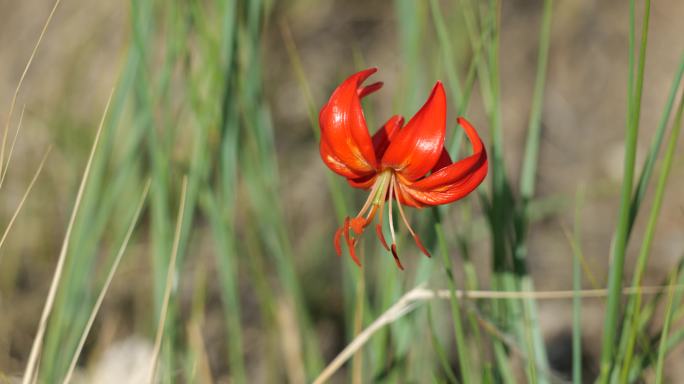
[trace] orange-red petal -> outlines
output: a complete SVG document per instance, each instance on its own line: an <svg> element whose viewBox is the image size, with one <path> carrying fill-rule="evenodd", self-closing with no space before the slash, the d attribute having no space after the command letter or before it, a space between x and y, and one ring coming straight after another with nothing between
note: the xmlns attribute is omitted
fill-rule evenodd
<svg viewBox="0 0 684 384"><path fill-rule="evenodd" d="M434 173L451 164L452 164L452 160L447 150L443 147L442 151L438 160L431 170L432 173Z"/></svg>
<svg viewBox="0 0 684 384"><path fill-rule="evenodd" d="M404 121L403 117L399 115L394 115L373 135L372 140L377 158L381 159L393 138L403 125Z"/></svg>
<svg viewBox="0 0 684 384"><path fill-rule="evenodd" d="M405 127L395 134L381 161L383 167L391 167L407 180L412 181L419 179L429 172L437 162L442 152L445 137L446 123L446 96L442 83L437 82L425 104L410 120Z"/></svg>
<svg viewBox="0 0 684 384"><path fill-rule="evenodd" d="M329 100L321 110L319 116L319 122L321 133L320 153L323 160L333 171L347 178L359 178L375 172L378 163L362 109L360 98L380 88L382 83L375 83L363 88L362 83L378 69L372 68L357 73L349 77L334 91Z"/></svg>
<svg viewBox="0 0 684 384"><path fill-rule="evenodd" d="M378 173L374 173L369 175L351 179L352 178L348 178L347 181L349 185L355 188L362 189L370 189L374 184L376 180Z"/></svg>
<svg viewBox="0 0 684 384"><path fill-rule="evenodd" d="M408 200L408 196L412 200L426 206L432 206L450 203L467 195L481 183L487 174L488 166L486 151L482 142L474 127L465 119L459 117L458 122L464 129L472 145L473 154L457 162L444 167L421 180L411 183L400 183L399 188L401 197Z"/></svg>
<svg viewBox="0 0 684 384"><path fill-rule="evenodd" d="M401 127L403 124L404 118L398 115L393 116L373 135L372 140L374 148L377 158L381 158L388 146L392 138ZM372 187L377 177L377 173L373 173L365 176L347 179L348 182L352 187L362 189L368 189Z"/></svg>

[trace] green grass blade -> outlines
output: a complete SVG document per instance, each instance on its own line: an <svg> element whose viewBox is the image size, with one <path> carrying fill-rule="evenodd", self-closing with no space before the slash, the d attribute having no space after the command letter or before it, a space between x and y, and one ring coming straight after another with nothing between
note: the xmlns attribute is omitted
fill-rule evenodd
<svg viewBox="0 0 684 384"><path fill-rule="evenodd" d="M97 151L114 91L112 90L103 113L81 180L66 231L51 284L49 290L47 298L41 314L37 332L32 344L29 357L22 381L23 384L27 384L31 382L38 373L39 357L43 348L45 333L48 325L48 321L55 305L55 301L61 281L62 283L64 267L68 254L74 223L78 215L84 193L90 177L92 167L93 159Z"/></svg>
<svg viewBox="0 0 684 384"><path fill-rule="evenodd" d="M516 268L520 274L520 286L523 291L535 290L527 269L527 259L528 255L526 241L529 219L527 211L528 202L534 197L536 172L537 170L541 131L541 123L544 89L546 77L551 30L553 0L545 0L540 35L539 52L535 84L531 108L527 139L522 167L520 185L520 191L522 199L522 216L517 225L521 227L516 230L522 235L517 237L517 242L514 253ZM528 369L531 380L543 383L547 382L547 378L542 375L535 375L538 366L544 372L550 371L543 338L539 324L536 303L533 299L523 299L523 306L528 324L529 337L531 341L529 350L530 358Z"/></svg>
<svg viewBox="0 0 684 384"><path fill-rule="evenodd" d="M665 319L659 343L658 354L655 370L656 377L654 383L659 384L663 382L663 375L664 361L667 350L667 345L671 323L673 318L674 311L674 301L675 291L673 288L675 283L678 279L678 273L673 273L670 280L667 304L665 314Z"/></svg>
<svg viewBox="0 0 684 384"><path fill-rule="evenodd" d="M615 337L617 332L621 309L620 302L629 227L630 207L632 193L636 155L636 149L639 127L639 122L645 63L650 9L650 0L645 0L638 68L637 72L635 93L628 100L628 108L623 179L621 193L618 224L615 237L611 249L611 266L608 284L609 295L607 302L603 336L600 369L600 382L604 383L608 381L612 369L616 342ZM633 36L634 23L632 18L630 25L630 36ZM630 7L634 8L634 0L632 0Z"/></svg>
<svg viewBox="0 0 684 384"><path fill-rule="evenodd" d="M684 101L680 101L666 153L662 171L657 184L655 195L641 247L637 260L633 280L633 286L640 286L644 276L649 258L652 244L663 200L666 185L669 175L677 143L682 116L682 109L684 106ZM625 327L629 330L626 334L627 340L627 346L624 360L622 377L625 381L629 373L629 369L634 351L634 346L637 339L639 330L638 323L639 314L641 309L641 294L637 293L630 301L629 311L625 314L628 323Z"/></svg>
<svg viewBox="0 0 684 384"><path fill-rule="evenodd" d="M684 51L680 58L679 65L672 82L669 94L654 137L649 148L637 185L631 205L630 224L630 232L633 225L646 192L657 159L664 135L675 100L684 72Z"/></svg>
<svg viewBox="0 0 684 384"><path fill-rule="evenodd" d="M458 356L458 361L463 381L467 383L472 383L477 381L472 370L471 361L469 354L470 350L466 339L462 323L461 314L461 306L458 298L452 295L450 301L453 326ZM451 291L456 291L456 287L447 245L445 236L441 222L438 221L435 225L435 231L437 235L439 248L442 257L444 269L447 275L448 285Z"/></svg>
<svg viewBox="0 0 684 384"><path fill-rule="evenodd" d="M537 69L530 113L524 157L521 169L520 184L520 191L521 195L524 200L529 200L534 197L540 144L542 112L544 99L544 90L546 81L552 21L553 0L545 0L544 4L538 54Z"/></svg>
<svg viewBox="0 0 684 384"><path fill-rule="evenodd" d="M232 217L230 209L220 209L215 197L207 195L204 202L211 224L217 249L216 255L217 269L221 286L222 299L224 300L227 335L228 358L232 379L237 383L246 383L246 378L242 337L242 329L240 319L241 308L240 304L238 283L239 279L237 250L235 244L234 228L227 221L224 217ZM232 203L228 202L222 205L225 208Z"/></svg>
<svg viewBox="0 0 684 384"><path fill-rule="evenodd" d="M63 383L69 384L74 371L92 326L111 283L121 261L131 237L137 224L145 203L149 189L149 181L144 188L141 196L133 215L131 222L118 251L114 261L110 267L110 269L96 301L78 344L66 374L64 378Z"/></svg>
<svg viewBox="0 0 684 384"><path fill-rule="evenodd" d="M677 146L677 142L682 122L682 113L684 109L684 97L680 102L677 111L665 156L662 170L658 182L652 206L637 262L636 270L634 278L634 286L640 286L643 276L645 272L663 201L666 185L668 180ZM627 379L631 365L631 360L635 343L637 338L639 329L637 326L638 315L641 307L641 293L634 296L632 310L634 312L626 314L631 321L629 325L631 332L628 332L627 350L623 367L623 380Z"/></svg>
<svg viewBox="0 0 684 384"><path fill-rule="evenodd" d="M443 346L435 329L434 321L432 313L432 305L428 305L427 311L428 321L428 327L429 327L432 345L436 353L441 367L449 383L457 383L459 382L449 363L449 360L446 352Z"/></svg>
<svg viewBox="0 0 684 384"><path fill-rule="evenodd" d="M582 265L581 261L583 257L581 247L581 209L584 199L584 187L582 186L578 191L576 197L573 237L571 242L573 250L573 289L575 293L573 300L573 312L572 316L573 320L572 333L572 379L574 384L582 384L582 318L581 314L582 304L582 300L578 292L582 290Z"/></svg>
<svg viewBox="0 0 684 384"><path fill-rule="evenodd" d="M162 301L160 311L158 315L158 325L156 330L155 339L147 382L150 384L156 383L155 379L159 362L159 358L164 337L168 332L165 324L168 317L169 303L170 303L174 277L176 274L176 262L178 254L178 248L181 236L182 224L185 207L187 187L188 179L184 177L182 183L182 187L178 212L177 215L176 224L167 273Z"/></svg>
<svg viewBox="0 0 684 384"><path fill-rule="evenodd" d="M451 95L454 99L454 105L461 105L463 102L463 92L461 86L461 82L458 75L456 62L448 30L441 10L437 0L430 0L430 8L432 17L437 34L440 48L440 52L444 60L445 71L447 76L447 86L451 93Z"/></svg>

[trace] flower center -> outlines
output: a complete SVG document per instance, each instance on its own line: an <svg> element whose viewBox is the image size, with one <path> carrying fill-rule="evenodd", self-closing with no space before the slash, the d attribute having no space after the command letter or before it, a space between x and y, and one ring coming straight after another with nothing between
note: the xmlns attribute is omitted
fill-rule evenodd
<svg viewBox="0 0 684 384"><path fill-rule="evenodd" d="M399 200L398 184L399 182L394 170L388 168L382 171L377 177L375 182L371 188L368 198L359 212L354 218L347 217L342 227L337 230L334 239L334 243L338 256L341 255L340 241L343 234L352 258L360 267L360 262L355 252L355 246L358 238L363 232L368 225L372 222L379 210L379 218L376 224L376 233L384 248L391 252L398 267L403 270L403 267L398 257L396 247L396 238L393 219L393 200L397 200L397 205L401 218L414 239L417 245L426 256L430 257L430 255L422 244L419 238L410 225L403 210L402 206ZM388 246L382 230L383 211L386 200L389 202L388 216L392 245ZM353 239L350 233L350 229L354 232L357 237Z"/></svg>

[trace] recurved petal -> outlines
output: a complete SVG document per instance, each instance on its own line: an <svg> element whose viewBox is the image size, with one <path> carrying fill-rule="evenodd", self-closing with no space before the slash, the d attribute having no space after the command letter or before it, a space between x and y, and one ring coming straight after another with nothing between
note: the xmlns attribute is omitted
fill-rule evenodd
<svg viewBox="0 0 684 384"><path fill-rule="evenodd" d="M486 151L480 138L473 126L465 119L459 117L458 122L464 129L472 145L473 154L457 162L444 167L425 178L413 183L404 183L400 185L401 192L408 195L420 204L432 206L450 203L464 197L476 188L484 179L488 170L488 164Z"/></svg>
<svg viewBox="0 0 684 384"><path fill-rule="evenodd" d="M321 138L320 151L324 161L333 171L348 178L356 178L364 176L375 171L377 167L377 161L372 141L366 123L360 100L360 98L380 88L382 83L375 83L363 88L362 83L378 69L372 68L357 73L349 77L334 91L329 100L322 108L319 115L319 123L321 131Z"/></svg>
<svg viewBox="0 0 684 384"><path fill-rule="evenodd" d="M442 82L437 82L425 104L421 108L400 131L395 134L381 161L383 166L393 168L406 179L412 181L420 178L430 171L437 162L442 151L445 137L446 121L446 98Z"/></svg>
<svg viewBox="0 0 684 384"><path fill-rule="evenodd" d="M487 172L487 162L485 158L481 165L455 182L432 190L423 190L404 185L399 186L403 193L411 197L411 199L405 198L409 203L406 205L411 205L417 207L442 205L451 203L460 199L466 196L479 186L486 176Z"/></svg>

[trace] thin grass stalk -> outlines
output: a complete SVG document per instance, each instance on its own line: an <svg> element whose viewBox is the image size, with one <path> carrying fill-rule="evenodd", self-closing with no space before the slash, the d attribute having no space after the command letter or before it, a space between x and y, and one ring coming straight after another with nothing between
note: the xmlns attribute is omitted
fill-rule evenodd
<svg viewBox="0 0 684 384"><path fill-rule="evenodd" d="M260 227L259 234L273 262L284 293L291 298L297 317L297 325L301 333L308 374L313 375L322 365L316 337L310 336L312 329L308 311L304 306L303 297L299 281L292 261L295 260L287 227L285 223L278 186L279 182L274 134L269 112L262 98L262 64L260 46L261 38L261 11L257 12L254 8L247 8L250 13L246 17L258 25L244 25L237 38L250 42L240 46L244 50L245 60L239 68L240 74L239 93L243 122L246 127L245 148L241 148L243 157L241 161L248 164L244 166L245 184L248 189L251 209Z"/></svg>
<svg viewBox="0 0 684 384"><path fill-rule="evenodd" d="M52 8L42 28L40 33L22 73L16 87L11 100L10 106L4 127L2 139L0 146L0 171L4 169L6 143L13 113L20 89L27 74L36 55L42 41L53 17L61 1L62 0L55 0ZM0 189L4 181L4 173L3 171L0 180Z"/></svg>
<svg viewBox="0 0 684 384"><path fill-rule="evenodd" d="M246 383L246 378L240 315L241 311L238 282L239 278L237 250L234 228L224 217L233 217L229 210L219 208L216 197L208 195L205 200L207 214L211 224L217 249L216 256L222 300L224 301L224 306L227 334L226 340L227 344L229 366L235 383ZM223 205L231 204L229 200ZM224 192L224 196L229 192Z"/></svg>
<svg viewBox="0 0 684 384"><path fill-rule="evenodd" d="M642 23L642 31L635 93L628 98L628 112L625 145L624 170L617 230L611 249L611 266L608 283L610 294L607 302L602 345L599 382L606 383L609 379L615 356L614 355L618 322L620 315L620 290L622 285L630 219L630 208L633 184L641 102L646 54L650 8L650 0L646 0L644 6L644 13ZM634 34L634 19L630 17L630 36ZM630 1L631 14L633 14L634 0ZM633 80L630 76L628 84ZM633 53L630 48L630 58ZM634 39L630 37L630 42Z"/></svg>
<svg viewBox="0 0 684 384"><path fill-rule="evenodd" d="M141 154L138 146L141 139L141 130L136 128L138 124L126 125L133 127L128 131L123 132L117 127L128 99L129 91L132 87L134 74L141 63L134 47L130 47L124 69L116 83L116 91L113 96L97 154L93 160L89 184L84 194L78 219L74 224L69 255L64 268L63 279L65 283L58 291L55 303L55 308L49 322L43 349L44 356L41 374L43 380L52 381L62 380L67 369L69 353L64 352L74 350L81 334L81 330L87 320L88 312L77 310L84 301L90 301L92 296L90 291L91 273L97 266L98 245L104 236L123 236L124 228L120 228L111 221L119 216L115 215L118 204L128 205L125 201L128 197L126 193L136 187L139 179L132 180L139 170L137 162ZM125 137L121 160L114 168L113 173L109 173L107 168L112 158L111 153L114 143L120 137Z"/></svg>
<svg viewBox="0 0 684 384"><path fill-rule="evenodd" d="M456 376L456 374L451 367L449 358L440 340L435 328L433 315L432 314L432 306L428 306L427 310L428 322L432 344L435 351L437 355L440 365L449 383L458 383L459 381Z"/></svg>
<svg viewBox="0 0 684 384"><path fill-rule="evenodd" d="M23 119L25 111L25 104L22 108L19 119L18 125L12 140L7 157L7 161L3 170L0 168L1 175L0 176L0 189L3 180L4 180L9 169L15 147L18 137L22 127Z"/></svg>
<svg viewBox="0 0 684 384"><path fill-rule="evenodd" d="M573 317L572 340L572 379L574 384L582 384L582 336L581 313L581 298L577 294L573 299ZM573 287L577 293L582 289L581 284L582 275L581 272L581 267L578 256L573 255Z"/></svg>
<svg viewBox="0 0 684 384"><path fill-rule="evenodd" d="M527 244L527 235L529 223L528 203L534 197L536 182L540 141L544 90L547 71L548 55L550 42L553 0L546 0L544 4L540 37L536 77L530 113L528 131L520 179L520 192L522 200L522 216L518 223L520 235L517 239L514 254L516 269L520 278L520 285L522 290L533 290L533 284L527 268L528 249ZM543 338L539 324L537 307L533 300L524 300L523 305L524 313L529 322L529 329L531 341L530 353L531 357L528 367L532 380L541 383L547 382L547 378L535 374L536 368L540 367L543 371L550 371Z"/></svg>
<svg viewBox="0 0 684 384"><path fill-rule="evenodd" d="M267 339L272 340L277 340L281 337L280 330L276 309L278 304L272 284L268 279L267 269L264 255L264 251L257 233L253 230L246 232L246 239L240 243L245 248L243 248L246 255L247 267L250 273L248 277L254 288L255 296L260 304L259 309L260 318L264 319L263 322L263 330L268 333ZM275 342L270 342L265 360L269 362L271 366L281 366L282 362L282 354ZM247 228L254 228L256 225L251 217L250 220L240 223ZM267 381L277 381L275 372L269 372L270 374Z"/></svg>
<svg viewBox="0 0 684 384"><path fill-rule="evenodd" d="M214 380L211 371L208 354L202 331L202 327L205 323L207 308L208 292L208 270L212 267L205 262L200 262L195 272L193 278L196 288L192 296L192 305L190 318L185 326L187 337L188 351L186 359L186 377L189 382L198 382L202 383L213 384Z"/></svg>
<svg viewBox="0 0 684 384"><path fill-rule="evenodd" d="M653 364L657 362L657 357L661 348L665 348L665 354L670 352L684 340L684 329L678 329L671 332L664 342L664 346L658 344L658 340L662 339L662 335L657 335L650 340L651 344L658 345L658 351L652 350L645 351L635 358L630 371L629 382L635 382L641 377L643 372ZM681 258L679 267L675 272L678 277L675 285L669 289L674 291L673 303L681 303L684 292L680 287L684 287L684 274L681 267L684 266L684 258ZM673 320L677 321L676 314Z"/></svg>
<svg viewBox="0 0 684 384"><path fill-rule="evenodd" d="M574 384L582 384L582 333L581 298L579 293L582 289L582 262L583 254L581 246L581 210L584 200L585 188L582 184L576 196L573 231L573 237L571 243L573 246L573 289L575 292L573 299L573 313L572 342L572 379Z"/></svg>
<svg viewBox="0 0 684 384"><path fill-rule="evenodd" d="M638 181L636 190L632 199L630 217L630 233L642 202L646 193L647 189L659 152L667 125L683 75L684 75L684 51L680 57L679 65L672 82L665 106L657 127L655 135L651 143Z"/></svg>
<svg viewBox="0 0 684 384"><path fill-rule="evenodd" d="M680 59L680 63L671 86L668 98L646 158L631 204L630 232L644 196L646 192L665 132L684 71L684 53ZM644 308L639 310L637 325L638 329L637 332L643 332L651 317L655 312L655 307L659 301L657 297ZM628 323L622 330L620 349L619 351L624 351L627 347L627 333L633 331L632 323ZM630 320L634 302L628 301L626 311L626 318Z"/></svg>
<svg viewBox="0 0 684 384"><path fill-rule="evenodd" d="M354 311L353 327L354 337L362 331L365 305L366 291L365 275L362 271L357 279L356 296L356 301ZM361 384L363 381L363 355L361 351L354 356L352 363L352 367L351 382L354 384ZM365 252L363 248L361 248L360 257L363 263L365 260Z"/></svg>
<svg viewBox="0 0 684 384"><path fill-rule="evenodd" d="M399 24L398 33L399 45L401 52L403 68L402 67L403 89L402 96L399 101L402 110L410 110L419 106L421 95L416 90L422 89L423 82L421 66L421 56L422 40L423 35L422 28L425 14L424 3L407 0L395 0L394 3L398 19L403 21Z"/></svg>
<svg viewBox="0 0 684 384"><path fill-rule="evenodd" d="M469 355L470 351L466 338L462 323L461 314L461 306L457 298L453 297L450 301L451 312L458 357L458 362L460 369L462 380L466 383L472 383L479 382L479 379L476 379L471 369L472 367ZM435 224L435 231L437 235L439 250L441 254L444 268L447 277L449 288L453 291L457 290L453 273L444 231L440 219Z"/></svg>
<svg viewBox="0 0 684 384"><path fill-rule="evenodd" d="M637 260L633 280L633 285L638 286L642 282L646 269L650 254L652 244L664 196L665 189L671 168L677 143L682 116L682 110L684 106L684 96L679 104L674 121L669 143L666 152L663 167L657 185L654 199L641 247ZM625 315L627 331L625 337L627 337L627 343L621 379L627 381L635 344L639 332L638 321L641 308L641 295L636 295L630 299L630 303L629 309Z"/></svg>
<svg viewBox="0 0 684 384"><path fill-rule="evenodd" d="M238 44L237 34L239 18L243 11L234 0L220 1L216 8L205 11L199 3L193 4L191 10L200 33L201 41L206 45L203 52L210 59L205 61L205 67L197 70L195 75L197 79L189 81L194 101L194 112L198 121L200 139L195 142L191 164L192 187L189 186L189 195L201 196L202 207L209 220L215 244L217 269L225 311L227 358L232 377L238 384L246 382L242 341L242 329L240 320L239 279L237 250L234 223L234 209L237 184L237 151L239 135L237 83L239 75L236 69ZM209 144L207 141L208 127L217 127L219 137L215 192L211 190L207 178L210 168L204 146ZM208 97L222 100L210 113L205 112ZM213 28L201 28L211 25L212 11L218 11L218 35ZM206 95L201 87L195 84L212 83L210 94ZM192 220L186 218L184 226L191 224Z"/></svg>
<svg viewBox="0 0 684 384"><path fill-rule="evenodd" d="M100 139L114 91L113 88L109 95L90 153L79 187L72 212L69 220L53 277L39 323L37 333L33 341L27 365L22 380L22 384L27 384L32 381L37 372L37 365L43 343L45 332L49 318L53 308L58 287L60 283L69 248L72 229L81 204L84 192L89 179L91 167Z"/></svg>
<svg viewBox="0 0 684 384"><path fill-rule="evenodd" d="M537 68L530 112L526 143L521 171L520 182L520 193L525 202L531 200L535 194L541 131L542 112L544 103L544 90L546 82L549 51L550 43L553 7L553 0L544 0L543 13L540 32L539 48L537 62Z"/></svg>
<svg viewBox="0 0 684 384"><path fill-rule="evenodd" d="M664 294L655 295L655 296L639 310L639 317L637 321L637 325L640 329L639 334L644 336L648 334L648 327L652 324L651 321L662 300L664 299ZM677 273L681 274L684 269L684 260L680 259L676 267ZM682 313L679 309L675 315L675 319L678 320ZM648 347L650 343L645 344L645 353L648 353ZM667 284L667 278L666 280L663 284ZM643 338L639 339L643 341Z"/></svg>
<svg viewBox="0 0 684 384"><path fill-rule="evenodd" d="M135 143L139 142L139 134L127 132L122 135L120 129L115 129L128 100L128 93L133 83L131 79L135 74L135 69L139 68L140 60L134 45L129 50L125 68L120 78L117 82L117 91L112 102L110 116L100 144L101 148L94 160L90 187L85 193L82 211L82 218L77 221L74 231L74 263L80 266L71 266L71 270L79 279L83 274L79 274L79 269L83 270L92 269L95 262L91 256L96 250L104 230L111 228L109 220L114 206L121 201L121 195L126 176L130 175L130 169L136 169L131 160L136 158L131 153L140 153ZM123 151L126 155L114 175L114 181L107 180L110 176L106 169L118 134L131 139L125 143L133 144L134 150L129 146ZM71 284L67 287L73 290L66 295L72 297L75 291L80 291L87 280L82 278L80 284ZM133 128L133 132L140 131ZM71 322L67 317L66 322ZM106 181L108 187L104 187Z"/></svg>
<svg viewBox="0 0 684 384"><path fill-rule="evenodd" d="M156 14L153 0L133 0L132 8L133 32L133 42L142 63L137 74L138 81L134 84L134 92L137 117L146 135L151 177L152 182L150 192L151 235L153 261L153 292L155 315L161 314L169 262L169 257L172 253L173 233L173 216L169 204L172 190L169 186L171 177L170 156L169 152L175 136L173 129L175 125L166 114L157 114L155 109L160 108L165 110L170 108L169 95L170 78L175 61L176 51L173 44L165 44L159 67L155 71L151 71L153 46L156 44L153 32L158 23L164 24L170 20L177 4L173 4L166 13ZM174 302L167 306L168 321L164 327L164 338L170 342L165 343L161 352L164 363L161 378L162 383L170 383L172 372L166 371L175 365L176 345L176 314ZM174 28L170 28L170 34L175 37L177 32Z"/></svg>
<svg viewBox="0 0 684 384"><path fill-rule="evenodd" d="M485 64L480 71L480 80L483 90L483 99L490 121L491 143L491 187L492 195L491 200L490 221L492 236L492 256L493 276L492 285L494 289L504 291L515 290L515 285L508 256L507 233L507 208L509 204L510 191L506 180L503 156L503 136L501 120L501 104L499 70L500 14L501 2L496 0L489 0L487 12L482 14L485 30L492 30L491 35L485 34L483 44L487 59ZM505 330L514 327L517 331L521 328L519 307L518 303L508 300L501 300L494 303L493 308L493 314L498 326ZM497 372L505 383L514 382L513 375L508 359L505 345L498 339L493 339L495 357L497 368Z"/></svg>
<svg viewBox="0 0 684 384"><path fill-rule="evenodd" d="M441 10L437 1L431 0L430 5L431 13L435 23L440 48L444 55L446 70L451 90L457 106L457 116L464 114L468 107L479 68L483 62L483 45L476 38L472 20L464 15L467 22L466 33L473 52L465 81L464 90L462 90L449 37L449 33ZM463 268L466 279L466 289L477 289L477 277L472 263L469 258L469 252L470 226L466 225L461 229L465 232L458 235L458 241L462 257ZM458 158L461 151L464 135L462 129L457 129L456 134L452 139L448 149L454 158ZM480 333L476 318L472 311L468 311L467 316L475 345L481 346ZM471 214L472 207L469 203L459 207L462 214L462 222L470 223L472 219ZM443 216L448 210L444 206L436 211Z"/></svg>
<svg viewBox="0 0 684 384"><path fill-rule="evenodd" d="M212 192L207 192L207 213L210 219L217 248L217 262L226 317L228 358L230 368L236 383L246 383L246 377L240 316L241 310L239 288L238 251L234 220L237 189L237 156L239 141L239 131L237 111L231 100L237 99L233 84L236 80L231 71L232 64L227 61L224 65L225 81L223 107L221 113L221 126L224 135L220 150L220 169L218 173L220 180L215 197ZM227 3L224 15L225 23L230 24L235 28L235 22L232 9Z"/></svg>
<svg viewBox="0 0 684 384"><path fill-rule="evenodd" d="M29 195L43 168L46 161L51 150L51 147L48 147L40 163L24 193L17 206L4 231L0 240L0 250L5 242L9 233L21 210Z"/></svg>
<svg viewBox="0 0 684 384"><path fill-rule="evenodd" d="M176 223L176 227L169 262L160 312L158 318L158 323L152 356L150 363L150 368L147 383L154 384L162 345L163 337L165 333L166 322L174 279L176 272L176 262L178 254L178 246L180 241L183 217L185 209L186 198L188 183L187 176L184 176L182 183L179 207Z"/></svg>
<svg viewBox="0 0 684 384"><path fill-rule="evenodd" d="M117 254L114 261L111 266L102 288L85 326L66 374L63 380L64 384L70 383L72 376L81 353L93 324L106 295L126 249L144 206L145 201L149 190L149 180L144 189L132 218L128 229Z"/></svg>
<svg viewBox="0 0 684 384"><path fill-rule="evenodd" d="M444 61L445 71L448 82L448 87L454 100L454 105L462 105L464 102L463 92L461 88L461 82L458 75L456 62L453 48L449 39L449 33L441 10L437 0L430 0L430 8L431 14L437 34L440 50L442 56Z"/></svg>
<svg viewBox="0 0 684 384"><path fill-rule="evenodd" d="M663 166L657 185L653 203L647 225L639 255L637 259L636 270L633 282L635 286L641 283L648 261L655 232L663 202L664 194L669 175L676 150L678 138L682 120L682 112L684 109L684 95L680 101L677 111L665 156ZM638 317L641 307L641 295L638 294L629 301L633 303L632 312L627 314L628 318L628 326L631 332L627 332L627 348L621 378L627 380L634 350L634 345L637 338L639 329L637 326Z"/></svg>
<svg viewBox="0 0 684 384"><path fill-rule="evenodd" d="M291 66L297 81L299 88L306 103L307 111L307 115L314 135L318 140L320 137L320 133L318 129L317 112L316 104L300 55L288 24L286 20L281 20L280 25L281 34Z"/></svg>
<svg viewBox="0 0 684 384"><path fill-rule="evenodd" d="M301 334L308 374L313 375L321 364L316 337L311 336L312 329L310 317L304 303L300 284L292 261L295 260L283 216L277 192L272 185L277 183L276 170L272 167L276 161L270 159L271 150L267 152L248 145L249 153L245 154L247 160L242 161L258 164L265 159L269 159L256 167L244 166L246 184L248 188L251 202L252 213L258 226L258 234L274 266L281 284L282 294L289 297L292 301L297 318L297 325ZM270 125L263 126L264 122L256 124L247 122L246 126L254 128L249 130L252 134L258 131L257 127L262 126L261 130L270 130ZM252 135L249 140L258 139Z"/></svg>
<svg viewBox="0 0 684 384"><path fill-rule="evenodd" d="M443 58L449 89L460 114L465 110L471 94L470 90L474 83L475 68L477 61L481 55L479 49L472 61L467 83L466 95L462 90L453 48L450 41L449 34L440 6L436 0L431 0L429 5L431 14L437 34L440 50ZM462 323L460 304L456 299L450 301L455 339L461 376L464 382L479 382L480 378L476 378L475 372L477 371L473 365L468 354L469 348ZM450 288L455 289L455 283L443 228L440 218L443 211L438 209L435 216L436 219L434 225L439 252L442 254L443 264ZM452 155L457 157L463 137L463 131L458 129L452 143ZM479 330L476 326L473 331L477 333L479 341ZM436 351L441 352L441 345L436 345ZM456 381L452 374L452 382ZM449 368L447 374L451 373Z"/></svg>
<svg viewBox="0 0 684 384"><path fill-rule="evenodd" d="M300 90L307 105L307 112L312 132L316 140L320 140L320 132L318 128L317 108L314 99L296 44L286 20L281 20L280 25L281 33L290 63L296 78ZM344 290L345 312L348 316L345 323L347 324L347 333L353 337L355 333L353 328L356 304L355 289L358 286L360 277L364 273L357 270L354 265L347 263L347 255L343 255L342 262L344 264L343 271ZM348 198L343 190L344 184L336 175L326 172L325 177L332 200L336 218L338 223L342 222L348 213Z"/></svg>
<svg viewBox="0 0 684 384"><path fill-rule="evenodd" d="M669 335L669 332L674 312L674 302L675 291L671 289L668 293L668 297L665 315L665 319L659 343L658 354L655 370L656 377L654 382L657 384L661 384L663 381L663 372L665 356L667 351L667 343ZM678 279L678 273L675 272L671 275L670 284L674 285Z"/></svg>

